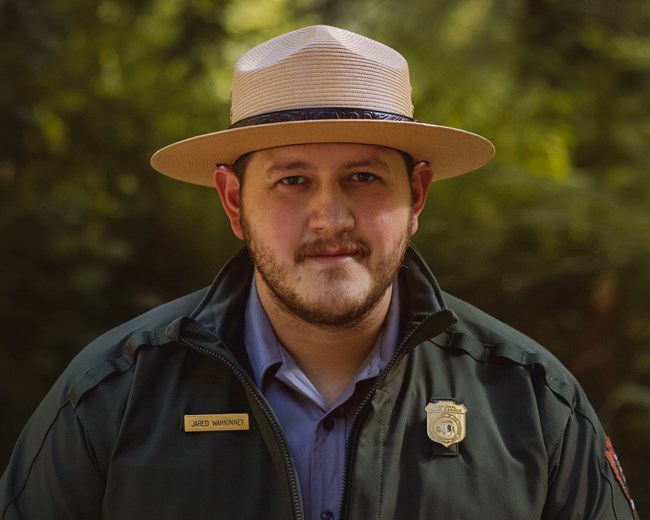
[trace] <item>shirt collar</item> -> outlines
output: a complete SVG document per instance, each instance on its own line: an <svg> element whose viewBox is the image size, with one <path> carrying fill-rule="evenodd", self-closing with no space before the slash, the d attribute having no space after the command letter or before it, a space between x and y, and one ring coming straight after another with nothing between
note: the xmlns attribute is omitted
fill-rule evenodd
<svg viewBox="0 0 650 520"><path fill-rule="evenodd" d="M279 365L285 365L290 372L299 369L289 354L280 344L277 339L259 298L254 276L245 311L245 325L244 340L248 356L250 360L255 380L258 386L263 390L264 380L270 369ZM377 376L394 356L398 345L400 321L399 316L399 289L397 281L394 282L390 305L382 331L374 347L360 368L352 383L353 385L362 380Z"/></svg>
<svg viewBox="0 0 650 520"><path fill-rule="evenodd" d="M244 341L253 372L254 377L258 387L262 388L264 376L269 369L282 361L281 348L259 298L255 279L253 275L253 281L251 285L245 311L245 322Z"/></svg>

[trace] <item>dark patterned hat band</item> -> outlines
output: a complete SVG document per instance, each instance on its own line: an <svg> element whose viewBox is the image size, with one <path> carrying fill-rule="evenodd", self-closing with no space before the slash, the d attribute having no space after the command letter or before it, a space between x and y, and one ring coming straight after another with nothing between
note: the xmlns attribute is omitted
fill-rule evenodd
<svg viewBox="0 0 650 520"><path fill-rule="evenodd" d="M287 110L267 113L253 116L238 121L230 126L231 129L250 126L297 121L322 120L361 120L359 119L394 121L402 121L415 122L413 118L397 114L385 112L354 108L336 107L323 107L321 108L311 108Z"/></svg>

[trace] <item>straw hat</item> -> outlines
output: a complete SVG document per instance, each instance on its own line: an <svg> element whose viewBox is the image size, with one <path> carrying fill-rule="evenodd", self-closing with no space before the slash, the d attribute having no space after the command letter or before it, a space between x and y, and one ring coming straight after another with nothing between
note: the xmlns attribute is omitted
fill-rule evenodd
<svg viewBox="0 0 650 520"><path fill-rule="evenodd" d="M218 163L232 164L238 157L248 152L285 145L327 142L356 143L380 145L407 152L417 161L425 160L430 163L436 180L452 177L474 170L489 161L494 155L494 147L487 139L463 130L418 122L413 119L413 107L407 62L399 53L383 44L360 35L334 27L320 25L303 28L274 38L252 49L239 59L235 67L232 88L231 128L195 137L172 144L156 152L151 159L152 166L161 173L190 183L211 186L213 173Z"/></svg>

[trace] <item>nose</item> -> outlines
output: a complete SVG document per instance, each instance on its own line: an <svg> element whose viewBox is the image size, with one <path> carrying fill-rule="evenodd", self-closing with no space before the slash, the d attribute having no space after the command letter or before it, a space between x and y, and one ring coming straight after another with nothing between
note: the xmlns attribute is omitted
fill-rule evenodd
<svg viewBox="0 0 650 520"><path fill-rule="evenodd" d="M325 184L319 186L314 192L309 201L309 226L311 230L317 233L327 235L334 235L341 232L350 230L354 227L355 221L350 202L345 196L342 190L338 186L330 184Z"/></svg>

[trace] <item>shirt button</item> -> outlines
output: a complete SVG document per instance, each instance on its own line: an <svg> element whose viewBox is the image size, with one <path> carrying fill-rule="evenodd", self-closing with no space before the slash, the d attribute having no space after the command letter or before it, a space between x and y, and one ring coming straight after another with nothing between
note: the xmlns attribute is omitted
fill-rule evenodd
<svg viewBox="0 0 650 520"><path fill-rule="evenodd" d="M320 518L322 520L332 520L335 518L333 513L331 512L332 511L326 510L321 513Z"/></svg>
<svg viewBox="0 0 650 520"><path fill-rule="evenodd" d="M334 428L335 426L335 422L333 418L329 417L328 417L324 419L323 423L323 427L327 432L331 432ZM329 517L323 517L323 516L326 512L330 514L332 513L328 511L325 512L321 514L321 519L325 519Z"/></svg>

